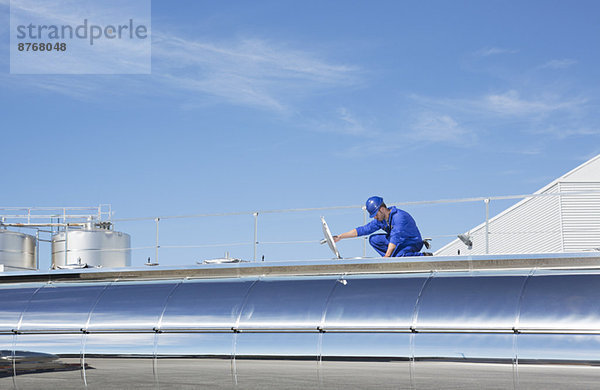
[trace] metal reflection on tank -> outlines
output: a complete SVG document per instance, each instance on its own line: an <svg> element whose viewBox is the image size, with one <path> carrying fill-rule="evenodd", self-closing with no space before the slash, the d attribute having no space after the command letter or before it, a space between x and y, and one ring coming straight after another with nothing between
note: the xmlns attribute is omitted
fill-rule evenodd
<svg viewBox="0 0 600 390"><path fill-rule="evenodd" d="M81 334L17 334L14 355L15 374L16 372L15 383L19 389L61 389L67 386L83 386L81 358Z"/></svg>
<svg viewBox="0 0 600 390"><path fill-rule="evenodd" d="M596 269L568 270L535 269L429 270L387 272L338 272L341 267L335 262L336 272L307 274L267 275L260 272L271 268L256 266L256 273L244 272L248 265L211 266L177 270L168 278L163 271L106 272L64 271L0 277L0 388L200 388L362 388L468 388L593 388L600 377L600 272Z"/></svg>

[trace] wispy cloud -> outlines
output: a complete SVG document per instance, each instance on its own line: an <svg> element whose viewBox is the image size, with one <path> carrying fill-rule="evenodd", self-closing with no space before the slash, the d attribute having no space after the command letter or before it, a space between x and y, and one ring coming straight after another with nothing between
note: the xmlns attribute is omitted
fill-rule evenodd
<svg viewBox="0 0 600 390"><path fill-rule="evenodd" d="M600 127L579 127L576 125L567 125L563 126L549 125L534 130L535 133L542 134L549 134L553 135L556 139L564 139L572 137L581 137L600 136Z"/></svg>
<svg viewBox="0 0 600 390"><path fill-rule="evenodd" d="M327 112L322 114L318 113L311 114L309 118L303 117L300 121L305 129L312 131L337 134L346 136L355 137L365 136L365 134L376 135L381 134L372 120L361 118L353 111L346 107L339 107L333 112Z"/></svg>
<svg viewBox="0 0 600 390"><path fill-rule="evenodd" d="M538 155L542 153L542 148L538 146L529 146L525 147L516 147L509 149L511 150L506 150L506 153L511 154L513 154L525 156L533 156Z"/></svg>
<svg viewBox="0 0 600 390"><path fill-rule="evenodd" d="M541 69L547 68L548 69L565 69L578 63L579 62L573 59L555 59L547 62L539 67Z"/></svg>
<svg viewBox="0 0 600 390"><path fill-rule="evenodd" d="M116 83L118 89L133 83L135 88L125 88L130 92L145 94L159 93L163 96L175 96L188 105L206 101L247 106L279 112L292 112L295 103L309 95L354 85L358 82L360 70L357 66L333 63L316 54L303 50L291 48L284 43L256 38L238 38L218 42L199 39L186 39L172 35L154 33L152 51L152 73L141 86L135 77L114 76L120 81L113 83L101 76L70 76L20 77L17 84L21 87L25 85L77 97L73 91L92 89L97 94L103 92L114 93ZM352 119L347 112L342 118L351 126ZM358 124L354 123L354 130L359 131ZM7 75L2 78L11 78Z"/></svg>
<svg viewBox="0 0 600 390"><path fill-rule="evenodd" d="M212 95L231 103L260 107L279 111L287 109L290 101L305 94L330 88L352 85L356 82L358 68L353 66L334 64L320 58L316 55L305 51L290 48L283 44L260 39L242 39L217 42L184 39L170 35L155 34L153 50L153 71L159 80L171 87Z"/></svg>
<svg viewBox="0 0 600 390"><path fill-rule="evenodd" d="M587 99L578 97L572 98L566 98L557 94L545 93L525 98L521 96L520 92L516 90L509 90L505 92L493 93L471 98L434 98L417 95L410 95L411 99L423 106L438 110L454 112L467 113L477 118L486 117L493 115L509 117L538 115L561 111L566 111L579 109L587 103Z"/></svg>
<svg viewBox="0 0 600 390"><path fill-rule="evenodd" d="M113 83L101 76L92 75L87 77L71 76L19 77L18 82L20 89L24 85L76 97L85 95L77 92L92 89L97 94L107 93L114 94L119 87L131 92L145 95L159 93L162 97L173 96L182 101L181 105L192 106L208 102L240 105L280 112L293 112L295 104L307 96L317 93L326 93L332 89L354 85L358 82L360 69L356 66L330 61L323 55L303 49L292 47L285 42L263 39L259 37L234 37L217 41L201 37L192 39L162 31L152 31L152 74L140 85L135 78L115 76L118 81ZM19 13L63 24L80 24L84 5L76 0L62 0L48 3L37 0L19 0L16 6ZM90 69L84 55L78 63L70 63L69 67ZM92 14L108 17L118 17L106 9L96 9ZM111 54L116 66L128 67L126 63L119 62L119 55ZM0 4L10 4L9 0L0 0ZM136 88L124 88L131 83ZM346 122L351 121L351 117L345 117ZM354 129L358 132L358 126L355 122Z"/></svg>
<svg viewBox="0 0 600 390"><path fill-rule="evenodd" d="M361 143L341 150L336 150L335 154L341 157L348 158L369 155L379 155L402 150L418 149L435 144L441 144L459 148L468 148L478 143L478 135L472 129L462 125L454 118L448 115L430 111L423 111L415 114L409 114L402 118L401 124L386 123L366 128L364 134L370 134L367 138L361 138ZM446 166L443 170L453 170L452 166Z"/></svg>
<svg viewBox="0 0 600 390"><path fill-rule="evenodd" d="M521 97L519 92L515 90L511 90L504 93L498 94L492 94L488 95L483 98L481 108L504 115L514 116L523 115L542 114L562 110L567 110L576 108L586 103L586 99L562 99L558 96L546 95L527 99Z"/></svg>
<svg viewBox="0 0 600 390"><path fill-rule="evenodd" d="M453 118L449 115L430 112L424 112L419 114L415 122L411 125L407 136L416 141L420 141L445 143L449 143L457 145L472 145L475 141L474 133L462 126Z"/></svg>
<svg viewBox="0 0 600 390"><path fill-rule="evenodd" d="M507 54L514 54L518 52L518 50L514 50L510 49L494 47L489 47L487 48L483 48L479 50L474 53L476 56L485 57L496 55Z"/></svg>
<svg viewBox="0 0 600 390"><path fill-rule="evenodd" d="M417 119L411 128L416 132L416 136L452 146L473 146L490 147L502 153L529 156L542 155L549 140L561 140L577 137L596 138L600 136L600 131L589 99L581 96L569 96L546 90L539 90L535 94L530 91L526 94L513 89L508 91L461 98L439 98L411 95L407 103ZM507 131L511 134L510 139L515 141L506 143L498 138L499 134ZM488 143L491 139L501 142L495 146Z"/></svg>
<svg viewBox="0 0 600 390"><path fill-rule="evenodd" d="M371 133L368 128L351 113L348 109L344 107L340 107L338 110L339 118L343 123L343 132L347 134L358 135L367 133Z"/></svg>

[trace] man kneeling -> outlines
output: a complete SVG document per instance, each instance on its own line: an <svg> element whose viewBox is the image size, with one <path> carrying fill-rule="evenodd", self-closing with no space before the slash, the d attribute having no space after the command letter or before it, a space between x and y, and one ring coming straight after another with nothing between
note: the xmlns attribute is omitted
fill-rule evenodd
<svg viewBox="0 0 600 390"><path fill-rule="evenodd" d="M414 220L411 215L404 211L393 206L388 208L381 197L373 196L366 201L366 209L374 220L364 226L358 227L350 231L333 237L335 242L339 242L341 239L367 235L375 232L380 229L384 230L387 233L373 234L369 237L369 241L372 247L383 257L422 256L432 254L427 252L424 253L420 252L424 243Z"/></svg>

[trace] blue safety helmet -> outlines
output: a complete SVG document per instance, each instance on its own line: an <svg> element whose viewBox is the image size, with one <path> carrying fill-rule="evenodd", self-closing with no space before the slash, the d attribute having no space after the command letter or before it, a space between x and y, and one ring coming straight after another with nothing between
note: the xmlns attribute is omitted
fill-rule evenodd
<svg viewBox="0 0 600 390"><path fill-rule="evenodd" d="M380 208L383 203L383 198L382 198L378 196L373 196L369 198L368 198L366 202L366 209L369 213L371 218L373 218L376 214Z"/></svg>

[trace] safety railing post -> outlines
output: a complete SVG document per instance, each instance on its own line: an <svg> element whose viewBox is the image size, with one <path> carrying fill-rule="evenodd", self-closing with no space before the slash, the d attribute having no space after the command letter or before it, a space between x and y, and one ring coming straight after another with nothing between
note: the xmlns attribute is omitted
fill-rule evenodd
<svg viewBox="0 0 600 390"><path fill-rule="evenodd" d="M257 228L258 230L258 212L254 212L256 213L253 213L254 219L254 232L253 251L254 249L253 261L255 262L257 261L257 257L258 233Z"/></svg>
<svg viewBox="0 0 600 390"><path fill-rule="evenodd" d="M363 257L366 257L367 248L367 244L368 236L365 236L363 242ZM363 226L367 224L367 213L366 206L363 206L362 208L363 210L364 222Z"/></svg>
<svg viewBox="0 0 600 390"><path fill-rule="evenodd" d="M485 206L485 242L486 254L489 254L489 209L490 199L488 198L484 200Z"/></svg>
<svg viewBox="0 0 600 390"><path fill-rule="evenodd" d="M160 219L158 216L156 219L155 217L156 227L156 238L155 257L155 263L159 264L158 263L159 261L159 247L160 249L159 240L159 223Z"/></svg>
<svg viewBox="0 0 600 390"><path fill-rule="evenodd" d="M65 227L64 231L65 237L65 245L64 243L65 249L64 260L65 260L64 264L65 266L68 265L68 225L69 224L65 223ZM64 219L63 222L66 222Z"/></svg>

